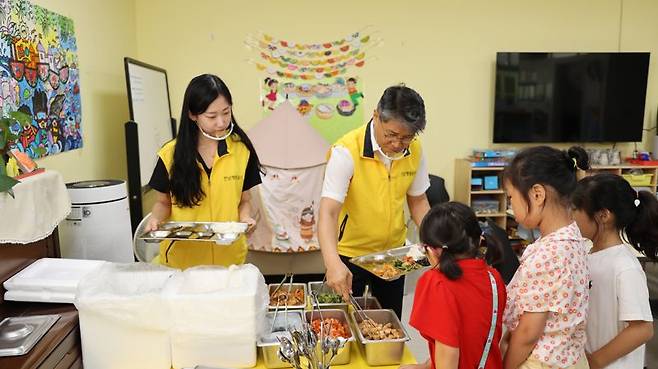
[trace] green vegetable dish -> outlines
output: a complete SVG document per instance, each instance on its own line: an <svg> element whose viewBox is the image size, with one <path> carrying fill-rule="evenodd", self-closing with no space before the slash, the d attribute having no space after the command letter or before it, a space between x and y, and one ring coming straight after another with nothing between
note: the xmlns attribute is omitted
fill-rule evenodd
<svg viewBox="0 0 658 369"><path fill-rule="evenodd" d="M317 298L319 303L324 303L322 304L331 303L342 303L343 301L342 297L339 295L335 293L320 293Z"/></svg>

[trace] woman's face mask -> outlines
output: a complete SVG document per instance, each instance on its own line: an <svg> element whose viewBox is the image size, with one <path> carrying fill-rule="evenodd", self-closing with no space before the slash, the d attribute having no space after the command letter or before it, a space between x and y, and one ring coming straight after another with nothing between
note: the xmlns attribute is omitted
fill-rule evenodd
<svg viewBox="0 0 658 369"><path fill-rule="evenodd" d="M219 137L213 136L205 132L197 122L197 125L202 135L207 138L216 141L220 141L224 140L229 137L232 133L234 125L232 121L226 134L222 136Z"/></svg>

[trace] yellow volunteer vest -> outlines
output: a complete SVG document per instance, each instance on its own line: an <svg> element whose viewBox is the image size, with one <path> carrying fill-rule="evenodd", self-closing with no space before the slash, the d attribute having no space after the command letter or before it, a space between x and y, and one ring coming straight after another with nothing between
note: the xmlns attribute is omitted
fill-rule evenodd
<svg viewBox="0 0 658 369"><path fill-rule="evenodd" d="M219 142L218 154L215 156L210 177L207 176L201 164L197 162L201 179L201 188L206 195L197 206L191 208L176 206L176 199L172 197L172 205L170 221L191 221L208 222L239 221L238 208L241 197L245 173L250 153L247 147L240 141L238 136L234 134L225 140ZM246 257L247 251L246 239L244 235L230 245L226 246L204 241L164 241L160 243L160 264L182 269L199 265L220 265L243 264ZM171 172L175 147L175 139L162 147L158 154L163 161L169 174Z"/></svg>
<svg viewBox="0 0 658 369"><path fill-rule="evenodd" d="M404 245L407 231L404 214L407 192L413 181L421 159L421 146L417 140L413 140L406 155L401 159L393 161L389 172L384 164L376 158L372 146L370 129L371 125L367 124L348 133L334 144L346 148L350 151L354 164L354 173L339 217L338 252L342 256L355 257Z"/></svg>

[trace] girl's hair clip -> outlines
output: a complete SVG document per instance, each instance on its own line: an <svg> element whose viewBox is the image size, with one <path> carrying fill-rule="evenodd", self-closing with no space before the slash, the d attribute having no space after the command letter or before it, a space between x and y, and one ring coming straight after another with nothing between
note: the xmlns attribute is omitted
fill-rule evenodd
<svg viewBox="0 0 658 369"><path fill-rule="evenodd" d="M635 207L639 207L640 203L639 195L639 191L636 190L636 200L635 198L634 203Z"/></svg>

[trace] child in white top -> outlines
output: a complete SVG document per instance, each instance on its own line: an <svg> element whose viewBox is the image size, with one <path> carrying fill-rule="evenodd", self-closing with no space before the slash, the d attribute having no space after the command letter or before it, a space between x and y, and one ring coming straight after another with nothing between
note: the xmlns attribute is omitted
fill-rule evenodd
<svg viewBox="0 0 658 369"><path fill-rule="evenodd" d="M628 244L655 260L658 243L658 201L651 193L644 191L637 192L622 177L612 174L600 174L580 180L572 196L574 207L574 216L583 235L592 240L593 246L588 258L591 275L590 301L587 324L587 341L586 348L590 369L640 369L644 367L645 343L653 336L653 328L646 277L639 262ZM620 237L625 233L627 240Z"/></svg>

